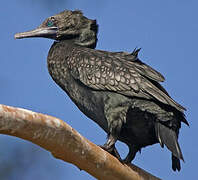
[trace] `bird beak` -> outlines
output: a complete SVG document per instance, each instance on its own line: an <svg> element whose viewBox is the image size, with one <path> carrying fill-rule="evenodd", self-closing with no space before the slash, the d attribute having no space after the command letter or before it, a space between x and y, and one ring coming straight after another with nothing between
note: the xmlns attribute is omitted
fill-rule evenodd
<svg viewBox="0 0 198 180"><path fill-rule="evenodd" d="M55 39L56 37L58 28L56 27L40 27L39 25L39 27L31 31L24 32L20 33L16 33L14 37L15 37L15 39L29 38L34 37L42 37Z"/></svg>

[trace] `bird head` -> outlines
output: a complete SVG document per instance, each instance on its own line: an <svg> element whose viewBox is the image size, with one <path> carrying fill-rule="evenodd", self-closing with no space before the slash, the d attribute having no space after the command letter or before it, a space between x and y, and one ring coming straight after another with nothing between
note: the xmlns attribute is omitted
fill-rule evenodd
<svg viewBox="0 0 198 180"><path fill-rule="evenodd" d="M33 30L25 32L15 34L15 38L18 39L24 38L41 37L53 39L59 41L64 40L68 40L78 45L82 46L95 48L97 41L97 36L98 26L96 22L96 20L92 20L85 17L81 11L77 10L73 11L66 10L56 15L50 17L45 20L40 26Z"/></svg>

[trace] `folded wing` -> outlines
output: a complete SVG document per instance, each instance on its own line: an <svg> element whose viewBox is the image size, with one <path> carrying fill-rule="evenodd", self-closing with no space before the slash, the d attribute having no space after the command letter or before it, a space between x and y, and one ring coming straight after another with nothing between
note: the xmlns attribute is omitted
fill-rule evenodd
<svg viewBox="0 0 198 180"><path fill-rule="evenodd" d="M82 82L83 84L96 90L105 90L114 91L121 94L128 96L132 96L150 99L156 100L162 103L170 105L182 112L186 109L180 105L171 98L163 87L158 83L164 81L164 77L158 72L149 66L141 62L137 57L132 54L124 53L125 52L113 53L104 51L92 50L86 50L86 48L81 48L83 49L78 49L79 53L73 54L75 62L70 62L69 66L73 71L74 77ZM80 54L81 58L77 58Z"/></svg>

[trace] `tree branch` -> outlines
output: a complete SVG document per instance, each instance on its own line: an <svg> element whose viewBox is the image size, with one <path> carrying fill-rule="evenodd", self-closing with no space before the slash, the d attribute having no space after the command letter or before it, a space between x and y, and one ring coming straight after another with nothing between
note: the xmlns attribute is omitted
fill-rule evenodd
<svg viewBox="0 0 198 180"><path fill-rule="evenodd" d="M120 163L117 159L105 151L82 136L78 132L61 120L51 116L33 112L28 110L6 106L4 105L0 105L0 133L18 137L32 142L51 152L54 157L73 164L79 168L86 171L90 174L98 179L109 180L109 179L120 180L161 180L134 165L128 165Z"/></svg>

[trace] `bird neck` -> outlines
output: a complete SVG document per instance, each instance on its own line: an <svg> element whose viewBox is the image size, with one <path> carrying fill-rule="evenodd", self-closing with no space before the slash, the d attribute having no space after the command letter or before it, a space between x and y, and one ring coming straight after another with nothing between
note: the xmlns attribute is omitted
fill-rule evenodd
<svg viewBox="0 0 198 180"><path fill-rule="evenodd" d="M97 41L97 35L94 31L90 30L86 30L82 31L82 32L79 37L75 40L75 44L81 46L91 48L95 49L94 48L96 47Z"/></svg>
<svg viewBox="0 0 198 180"><path fill-rule="evenodd" d="M90 48L95 49L97 42L97 36L96 32L93 32L95 31L84 29L86 30L82 30L82 32L78 35L68 35L66 36L62 35L62 37L57 41L62 42L64 41L66 43L67 43L71 45L78 45L78 46Z"/></svg>
<svg viewBox="0 0 198 180"><path fill-rule="evenodd" d="M53 80L63 89L67 92L68 90L74 88L72 83L69 83L73 81L73 80L69 70L68 64L67 64L70 60L74 45L72 44L75 42L67 40L63 40L61 41L57 41L52 45L48 54L47 62L48 66L48 70ZM72 96L71 94L70 96Z"/></svg>

